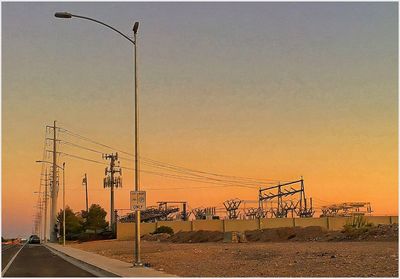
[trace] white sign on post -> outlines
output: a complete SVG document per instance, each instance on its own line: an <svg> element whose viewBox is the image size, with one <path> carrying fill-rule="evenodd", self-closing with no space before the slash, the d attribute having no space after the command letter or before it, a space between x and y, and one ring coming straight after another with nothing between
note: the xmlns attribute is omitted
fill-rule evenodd
<svg viewBox="0 0 400 279"><path fill-rule="evenodd" d="M130 209L134 211L143 210L147 209L146 208L146 192L144 191L131 191L130 194Z"/></svg>

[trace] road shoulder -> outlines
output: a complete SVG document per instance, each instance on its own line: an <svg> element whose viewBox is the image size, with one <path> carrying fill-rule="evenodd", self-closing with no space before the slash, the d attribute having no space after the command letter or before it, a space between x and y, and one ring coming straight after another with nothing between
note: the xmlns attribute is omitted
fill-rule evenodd
<svg viewBox="0 0 400 279"><path fill-rule="evenodd" d="M70 247L52 243L47 243L45 246L54 252L61 254L61 256L68 257L73 259L82 265L83 264L87 265L87 268L96 268L98 272L104 272L109 273L108 278L111 274L119 277L177 277L172 275L146 267L132 267L132 264L117 260L108 258L97 254Z"/></svg>

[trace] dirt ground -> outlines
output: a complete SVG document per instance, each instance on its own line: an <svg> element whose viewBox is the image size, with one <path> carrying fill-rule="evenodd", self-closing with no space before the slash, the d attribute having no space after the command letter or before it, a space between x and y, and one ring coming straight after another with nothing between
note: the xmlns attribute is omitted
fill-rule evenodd
<svg viewBox="0 0 400 279"><path fill-rule="evenodd" d="M323 242L316 241L302 242L258 242L236 243L209 242L201 243L177 243L142 240L142 262L149 263L152 268L180 276L203 277L270 277L275 276L282 277L341 277L345 276L358 277L372 276L377 277L398 277L398 241L360 241L354 242L350 241L338 242L327 241ZM133 262L133 241L106 240L71 244L72 247L96 253L127 262Z"/></svg>

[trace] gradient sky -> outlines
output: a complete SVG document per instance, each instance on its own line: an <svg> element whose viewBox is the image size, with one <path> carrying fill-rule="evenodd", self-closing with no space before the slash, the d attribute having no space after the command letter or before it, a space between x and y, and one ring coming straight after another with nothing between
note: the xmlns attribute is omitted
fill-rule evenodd
<svg viewBox="0 0 400 279"><path fill-rule="evenodd" d="M77 19L63 20L53 18L54 11L66 11L99 19L130 35L133 21L140 21L138 53L140 108L140 152L146 157L196 169L231 175L288 180L304 176L307 195L326 202L370 201L375 214L398 214L398 122L398 3L114 3L21 3L2 2L2 228L4 236L30 235L36 197L32 192L38 190L41 166L34 161L42 158L45 126L57 120L61 126L107 144L133 153L133 74L132 45L117 34L94 23ZM143 174L141 178L142 188L188 187L188 190L153 190L148 192L148 205L164 199L188 200L190 207L218 205L230 198L257 199L257 190L242 188L225 188L189 189L207 185ZM62 156L59 160L67 162L67 203L75 210L84 209L84 192L80 182L85 171L89 178L89 201L109 209L109 191L102 188L103 166ZM124 187L116 191L116 208L129 208L129 192L133 187L133 174L127 170L123 175ZM102 161L101 156L63 145L62 151ZM120 160L123 165L133 167L133 162Z"/></svg>

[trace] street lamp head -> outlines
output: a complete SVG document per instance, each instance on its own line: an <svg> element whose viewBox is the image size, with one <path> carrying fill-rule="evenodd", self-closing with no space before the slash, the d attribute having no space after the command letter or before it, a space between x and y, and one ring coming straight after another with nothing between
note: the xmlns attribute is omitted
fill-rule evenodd
<svg viewBox="0 0 400 279"><path fill-rule="evenodd" d="M58 18L71 18L72 16L73 15L67 12L56 12L54 16Z"/></svg>
<svg viewBox="0 0 400 279"><path fill-rule="evenodd" d="M135 22L133 28L134 34L136 34L139 26L139 22Z"/></svg>

